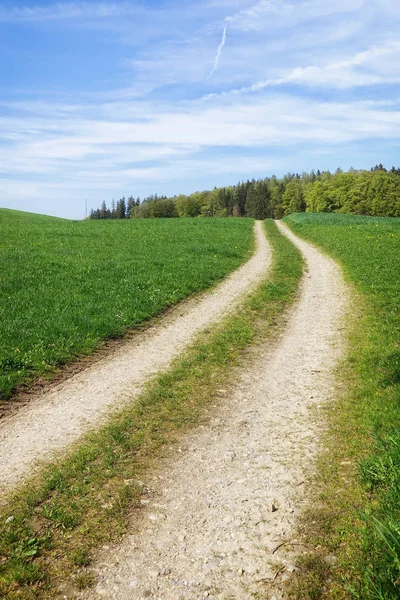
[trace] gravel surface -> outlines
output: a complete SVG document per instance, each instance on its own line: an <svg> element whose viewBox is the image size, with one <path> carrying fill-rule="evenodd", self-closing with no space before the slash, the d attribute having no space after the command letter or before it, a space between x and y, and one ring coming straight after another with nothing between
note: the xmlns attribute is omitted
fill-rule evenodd
<svg viewBox="0 0 400 600"><path fill-rule="evenodd" d="M88 430L99 425L110 413L141 392L145 383L150 377L168 366L173 358L177 356L201 329L212 324L234 308L239 299L259 282L265 274L270 262L270 253L261 222L257 222L255 228L257 243L256 252L250 260L211 291L179 305L155 325L143 332L91 366L36 397L14 414L3 417L0 422L0 495L5 493L31 473L38 461L43 461L53 457L55 452L66 448Z"/></svg>
<svg viewBox="0 0 400 600"><path fill-rule="evenodd" d="M313 247L297 238L279 223L279 227L292 239L306 257L309 270L305 273L300 296L281 337L273 347L266 343L255 348L244 364L242 372L227 390L220 390L210 417L210 425L200 427L186 436L181 445L164 458L144 486L143 509L133 515L129 533L117 547L103 547L93 568L99 581L94 589L78 594L84 600L106 599L131 600L149 598L156 600L192 600L207 598L247 600L251 598L278 599L285 597L285 584L293 571L290 552L284 550L294 539L297 516L307 501L304 491L304 483L313 471L313 462L318 449L319 428L313 408L329 400L334 392L333 370L340 356L343 345L340 332L340 323L345 313L347 292L337 265Z"/></svg>

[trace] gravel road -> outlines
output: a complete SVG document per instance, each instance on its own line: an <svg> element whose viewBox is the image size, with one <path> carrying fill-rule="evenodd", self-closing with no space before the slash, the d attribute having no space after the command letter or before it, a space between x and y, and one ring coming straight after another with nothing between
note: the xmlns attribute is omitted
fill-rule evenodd
<svg viewBox="0 0 400 600"><path fill-rule="evenodd" d="M306 502L304 484L311 475L318 448L319 425L312 409L330 400L334 392L333 370L342 352L343 342L340 331L347 304L347 291L338 266L312 246L300 240L279 223L279 227L303 252L308 266L297 303L291 312L284 332L273 348L267 342L258 346L244 362L241 373L227 390L219 390L209 425L197 428L183 439L181 445L165 457L145 485L143 509L133 517L129 533L117 547L103 547L94 568L99 581L93 590L80 593L81 599L155 600L238 599L267 598L277 600L285 597L285 583L293 570L290 553L285 551L285 545L294 541L296 521Z"/></svg>

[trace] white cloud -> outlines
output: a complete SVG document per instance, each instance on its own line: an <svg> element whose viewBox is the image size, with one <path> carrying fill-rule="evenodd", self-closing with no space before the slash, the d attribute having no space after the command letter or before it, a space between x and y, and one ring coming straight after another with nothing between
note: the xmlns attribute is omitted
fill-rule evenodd
<svg viewBox="0 0 400 600"><path fill-rule="evenodd" d="M249 8L240 11L233 15L226 17L225 22L233 28L241 29L247 31L261 29L263 26L263 19L269 15L277 15L281 13L287 13L291 12L293 8L293 4L287 4L279 0L260 0L258 3Z"/></svg>
<svg viewBox="0 0 400 600"><path fill-rule="evenodd" d="M224 169L222 157L226 147L250 149L290 145L297 143L311 144L316 143L334 144L365 139L372 136L383 139L400 137L400 112L392 105L365 102L341 103L327 103L275 94L267 98L246 96L233 104L222 99L212 103L193 102L176 107L171 105L160 111L159 106L146 103L142 110L147 116L146 120L126 120L129 108L121 103L106 105L104 115L100 111L98 120L76 116L73 121L57 117L57 111L49 121L44 117L1 119L0 126L8 145L0 147L0 162L3 172L71 172L74 178L83 171L108 168L110 172L119 173L142 167L143 163L164 164L169 168L178 161L192 160L210 148L220 148L222 153L218 168Z"/></svg>
<svg viewBox="0 0 400 600"><path fill-rule="evenodd" d="M210 99L227 96L258 92L267 88L281 86L285 84L295 84L309 87L336 88L353 88L381 84L400 83L400 73L398 69L398 65L400 58L400 41L391 41L380 47L373 47L358 53L348 59L337 61L321 66L314 65L303 67L298 67L279 77L256 82L250 85L217 94L213 93L207 95L206 98Z"/></svg>
<svg viewBox="0 0 400 600"><path fill-rule="evenodd" d="M265 28L291 26L295 23L303 23L314 19L333 15L337 15L359 11L369 5L378 3L379 5L380 0L347 0L347 3L340 0L331 0L327 3L320 0L303 0L299 2L283 0L259 0L257 3L247 7L225 18L225 22L232 28L244 31L259 31Z"/></svg>

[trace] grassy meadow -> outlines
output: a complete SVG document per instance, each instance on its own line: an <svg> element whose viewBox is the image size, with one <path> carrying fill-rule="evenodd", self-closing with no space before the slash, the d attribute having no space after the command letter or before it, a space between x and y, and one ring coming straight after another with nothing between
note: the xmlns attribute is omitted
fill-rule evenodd
<svg viewBox="0 0 400 600"><path fill-rule="evenodd" d="M341 366L338 376L343 387L337 405L328 409L330 427L325 438L327 449L320 465L321 508L311 510L308 526L314 534L312 545L320 549L320 553L308 562L308 572L295 593L295 598L354 598L365 600L394 600L400 598L400 275L400 219L363 217L338 214L304 214L290 215L284 219L296 234L314 243L337 260L356 293L355 319L351 328L348 357ZM339 563L330 575L332 581L329 593L326 592L326 564L318 558L325 553L338 555Z"/></svg>
<svg viewBox="0 0 400 600"><path fill-rule="evenodd" d="M198 219L71 221L4 209L0 209L0 259L2 267L0 274L0 400L8 398L18 385L28 383L40 375L49 375L56 366L93 351L101 340L121 334L178 301L215 283L249 257L251 251L253 221L248 219Z"/></svg>

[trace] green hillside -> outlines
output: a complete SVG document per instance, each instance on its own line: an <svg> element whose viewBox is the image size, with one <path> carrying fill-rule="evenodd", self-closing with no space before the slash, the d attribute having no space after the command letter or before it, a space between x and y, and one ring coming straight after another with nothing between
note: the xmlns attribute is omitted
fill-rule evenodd
<svg viewBox="0 0 400 600"><path fill-rule="evenodd" d="M208 287L219 280L248 257L252 244L252 221L244 219L226 219L216 220L194 219L103 221L71 221L4 209L0 209L0 259L3 266L0 275L0 397L5 400L17 386L39 375L51 373L55 366L70 360L80 354L92 352L101 339L120 335L128 328L136 325L191 294Z"/></svg>
<svg viewBox="0 0 400 600"><path fill-rule="evenodd" d="M41 214L27 212L4 208L0 208L0 225L5 225L8 223L14 223L29 222L31 225L43 223L58 222L65 220L60 218Z"/></svg>

